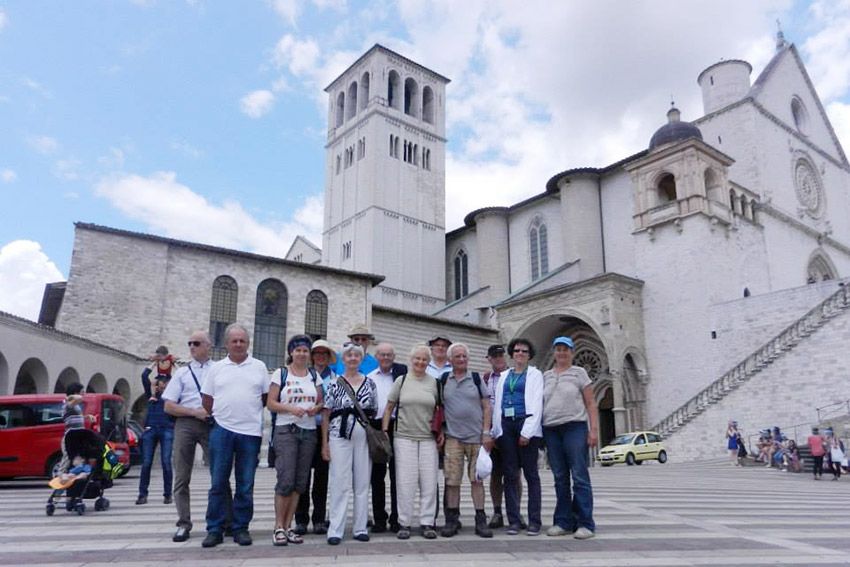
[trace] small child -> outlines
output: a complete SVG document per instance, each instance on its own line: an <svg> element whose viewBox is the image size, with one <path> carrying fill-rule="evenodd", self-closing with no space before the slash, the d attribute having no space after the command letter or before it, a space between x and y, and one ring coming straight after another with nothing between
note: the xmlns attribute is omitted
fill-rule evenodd
<svg viewBox="0 0 850 567"><path fill-rule="evenodd" d="M87 478L92 473L92 467L80 456L75 456L72 461L72 467L66 473L62 473L50 481L49 484L53 489L64 489L69 487L78 480Z"/></svg>
<svg viewBox="0 0 850 567"><path fill-rule="evenodd" d="M166 384L170 379L175 362L175 358L169 352L167 347L163 345L158 347L155 352L150 358L154 362L151 369L156 371L155 377L156 381L161 381ZM158 398L153 394L148 401L156 402Z"/></svg>

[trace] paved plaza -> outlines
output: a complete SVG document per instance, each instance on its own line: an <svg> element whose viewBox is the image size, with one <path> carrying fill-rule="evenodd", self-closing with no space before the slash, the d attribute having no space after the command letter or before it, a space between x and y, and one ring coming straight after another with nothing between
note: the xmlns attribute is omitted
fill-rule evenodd
<svg viewBox="0 0 850 567"><path fill-rule="evenodd" d="M136 566L178 562L182 565L267 565L296 564L300 566L336 564L407 565L635 565L850 565L850 541L847 518L850 513L850 479L813 481L808 475L784 473L759 467L735 468L725 462L593 468L597 538L585 541L548 537L508 536L501 532L488 541L472 534L473 513L464 489L463 534L450 539L398 541L392 534L375 535L368 544L347 539L338 547L328 546L323 536L308 536L303 545L278 548L271 546L273 470L259 469L255 491L256 510L252 528L254 546L240 548L230 540L215 549L201 549L207 480L206 470L200 470L193 488L195 530L187 543L171 543L175 510L155 497L162 482L156 474L151 485L151 504L135 507L138 467L107 492L113 506L107 512L94 512L92 504L82 518L58 509L54 517L46 517L43 506L50 490L40 481L0 482L0 565L96 565L111 563ZM544 525L550 525L554 499L550 472L544 469Z"/></svg>

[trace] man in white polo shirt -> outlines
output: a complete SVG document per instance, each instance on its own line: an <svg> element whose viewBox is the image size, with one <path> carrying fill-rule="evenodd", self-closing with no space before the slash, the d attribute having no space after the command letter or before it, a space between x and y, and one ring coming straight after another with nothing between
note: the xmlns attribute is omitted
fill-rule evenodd
<svg viewBox="0 0 850 567"><path fill-rule="evenodd" d="M270 379L266 365L248 354L249 338L247 329L235 323L228 326L224 336L228 356L214 364L210 369L201 390L204 408L216 420L209 437L209 448L211 483L206 517L208 534L202 543L202 547L213 547L222 543L227 507L226 498L231 472L235 462L235 487L232 506L232 528L234 541L240 545L251 545L252 540L248 530L253 514L253 487L262 435L263 413L269 388Z"/></svg>

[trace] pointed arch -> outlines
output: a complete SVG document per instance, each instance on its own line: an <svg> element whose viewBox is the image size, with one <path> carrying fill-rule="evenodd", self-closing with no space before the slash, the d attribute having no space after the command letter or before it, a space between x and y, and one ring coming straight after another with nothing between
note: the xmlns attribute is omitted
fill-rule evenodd
<svg viewBox="0 0 850 567"><path fill-rule="evenodd" d="M529 229L529 243L531 270L531 279L534 281L548 274L549 269L548 252L548 230L544 220L540 217L535 217L533 220Z"/></svg>
<svg viewBox="0 0 850 567"><path fill-rule="evenodd" d="M468 261L468 256L464 249L460 249L456 254L453 261L454 277L454 289L455 287L454 299L457 300L469 294Z"/></svg>
<svg viewBox="0 0 850 567"><path fill-rule="evenodd" d="M824 249L817 248L810 256L807 268L807 275L806 279L807 283L815 283L825 281L833 280L838 278L838 273L834 264Z"/></svg>

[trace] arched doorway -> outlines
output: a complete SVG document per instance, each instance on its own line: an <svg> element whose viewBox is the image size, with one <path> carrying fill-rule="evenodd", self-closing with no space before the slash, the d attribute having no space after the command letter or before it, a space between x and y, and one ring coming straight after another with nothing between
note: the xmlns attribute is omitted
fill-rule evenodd
<svg viewBox="0 0 850 567"><path fill-rule="evenodd" d="M95 373L90 379L86 389L87 393L104 393L108 392L108 390L105 376L101 373Z"/></svg>
<svg viewBox="0 0 850 567"><path fill-rule="evenodd" d="M13 394L27 394L48 393L48 375L47 370L42 361L37 358L28 358L21 366L17 374L14 390Z"/></svg>
<svg viewBox="0 0 850 567"><path fill-rule="evenodd" d="M112 393L120 396L124 399L126 404L129 404L130 400L131 392L130 386L128 382L125 378L119 378L116 383L112 391Z"/></svg>
<svg viewBox="0 0 850 567"><path fill-rule="evenodd" d="M609 381L605 381L595 391L598 409L599 425L599 448L606 445L617 435L615 423L613 387Z"/></svg>
<svg viewBox="0 0 850 567"><path fill-rule="evenodd" d="M53 393L65 393L69 385L80 382L79 373L72 367L66 367L59 375L53 389Z"/></svg>
<svg viewBox="0 0 850 567"><path fill-rule="evenodd" d="M0 395L6 395L10 392L8 390L9 384L8 363L2 352L0 352Z"/></svg>

